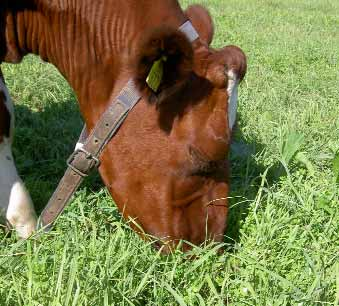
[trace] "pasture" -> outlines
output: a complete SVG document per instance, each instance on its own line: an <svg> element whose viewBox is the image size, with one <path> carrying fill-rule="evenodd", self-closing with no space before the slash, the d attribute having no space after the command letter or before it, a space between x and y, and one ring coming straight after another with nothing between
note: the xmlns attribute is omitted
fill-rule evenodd
<svg viewBox="0 0 339 306"><path fill-rule="evenodd" d="M37 239L18 241L15 236L0 232L0 305L74 305L318 305L339 305L339 34L339 2L335 0L200 0L211 10L216 26L215 47L233 44L240 46L248 56L248 74L240 89L238 128L230 157L232 166L229 222L224 244L211 244L195 248L189 255L177 251L169 256L161 255L138 237L121 218L112 200L96 175L89 177L77 193L71 204L59 219L53 231ZM16 135L14 149L18 169L30 192L38 212L43 208L65 170L65 160L72 151L81 129L81 120L74 95L62 76L50 65L42 62L36 57L28 56L21 65L1 65L16 108ZM187 259L193 254L197 258L192 261ZM193 1L182 1L183 7ZM217 252L223 246L224 252Z"/></svg>

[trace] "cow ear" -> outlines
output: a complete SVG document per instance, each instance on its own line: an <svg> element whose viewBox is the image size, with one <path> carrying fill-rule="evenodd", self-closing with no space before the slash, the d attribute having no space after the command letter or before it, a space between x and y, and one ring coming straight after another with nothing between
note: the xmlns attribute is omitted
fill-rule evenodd
<svg viewBox="0 0 339 306"><path fill-rule="evenodd" d="M206 8L200 5L192 5L187 8L185 12L186 16L187 16L198 33L199 33L200 39L208 45L210 45L213 39L214 33L214 28L213 21L211 17L211 16Z"/></svg>
<svg viewBox="0 0 339 306"><path fill-rule="evenodd" d="M156 95L174 88L179 87L178 85L186 83L192 71L193 61L193 50L191 44L183 33L176 29L165 27L161 27L146 34L139 44L135 58L136 62L134 66L135 72L135 78L136 84L140 90L146 90Z"/></svg>

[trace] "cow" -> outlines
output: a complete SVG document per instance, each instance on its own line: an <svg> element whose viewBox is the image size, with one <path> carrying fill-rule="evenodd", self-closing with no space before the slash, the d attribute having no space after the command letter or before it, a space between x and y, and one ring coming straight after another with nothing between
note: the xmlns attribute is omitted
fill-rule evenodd
<svg viewBox="0 0 339 306"><path fill-rule="evenodd" d="M4 0L0 6L0 62L19 63L27 53L34 53L55 66L66 79L75 92L88 134L92 131L101 116L130 79L134 80L141 97L116 134L109 142L101 154L99 172L103 181L125 219L134 220L130 225L143 237L157 237L160 244L169 250L181 241L190 242L183 245L184 250L190 249L190 244L198 245L207 240L222 241L227 222L229 184L228 155L236 114L238 85L246 74L246 57L242 50L235 46L228 46L217 50L210 47L214 33L213 21L207 9L199 5L190 6L184 12L176 0L153 1L149 0L26 0ZM2 172L0 191L6 196L0 198L8 220L18 231L20 236L27 237L33 230L36 218L29 196L17 174L10 150L13 121L13 110L3 81L1 87L4 93L0 112L3 149L0 153L0 170L4 165L12 170ZM155 86L148 84L148 78L155 64L161 60L161 73ZM189 21L199 36L192 42L179 28Z"/></svg>
<svg viewBox="0 0 339 306"><path fill-rule="evenodd" d="M11 147L13 139L14 125L14 108L10 98L0 70L0 212L5 218L7 224L17 230L19 236L27 239L36 228L36 216L31 199L24 185L17 172L12 154Z"/></svg>

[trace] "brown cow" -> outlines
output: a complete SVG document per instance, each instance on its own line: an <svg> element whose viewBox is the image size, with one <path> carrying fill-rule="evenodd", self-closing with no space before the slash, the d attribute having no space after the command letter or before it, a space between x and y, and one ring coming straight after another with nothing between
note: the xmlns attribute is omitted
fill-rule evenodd
<svg viewBox="0 0 339 306"><path fill-rule="evenodd" d="M143 228L145 232L173 245L182 239L198 244L210 238L221 242L225 230L227 213L227 197L229 190L227 157L232 129L235 118L237 86L246 73L246 57L239 48L232 46L219 50L209 48L213 35L213 26L211 18L206 9L200 6L193 6L183 11L176 0L153 1L149 0L103 0L99 1L85 0L6 0L1 3L0 61L18 62L28 53L38 54L44 60L54 64L65 77L78 97L81 113L90 132L101 115L129 80L134 79L143 97L131 112L116 135L106 147L101 156L100 175L125 218L132 218ZM160 58L164 58L164 73L159 90L155 93L147 85L146 80L153 63ZM192 43L178 30L189 19L201 37Z"/></svg>

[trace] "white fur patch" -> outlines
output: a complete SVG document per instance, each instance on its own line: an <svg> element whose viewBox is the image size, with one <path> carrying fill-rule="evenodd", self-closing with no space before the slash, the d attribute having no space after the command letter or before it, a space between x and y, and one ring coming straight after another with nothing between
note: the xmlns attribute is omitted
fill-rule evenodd
<svg viewBox="0 0 339 306"><path fill-rule="evenodd" d="M239 81L235 73L231 70L229 71L228 72L228 85L227 92L229 97L228 104L228 118L229 126L230 130L232 130L234 126L236 119L237 110L238 104L238 89Z"/></svg>
<svg viewBox="0 0 339 306"><path fill-rule="evenodd" d="M1 215L4 215L9 224L17 230L19 236L23 238L29 237L35 229L36 225L36 216L31 199L22 181L18 175L14 162L11 150L11 145L9 140L5 138L4 142L0 143L0 203Z"/></svg>
<svg viewBox="0 0 339 306"><path fill-rule="evenodd" d="M36 228L36 216L31 199L24 185L17 172L11 149L12 140L14 129L14 108L5 85L0 78L0 90L5 93L6 99L5 104L9 111L11 116L10 138L4 138L3 142L0 145L0 215L6 218L8 223L17 230L18 235L22 238L28 238Z"/></svg>

